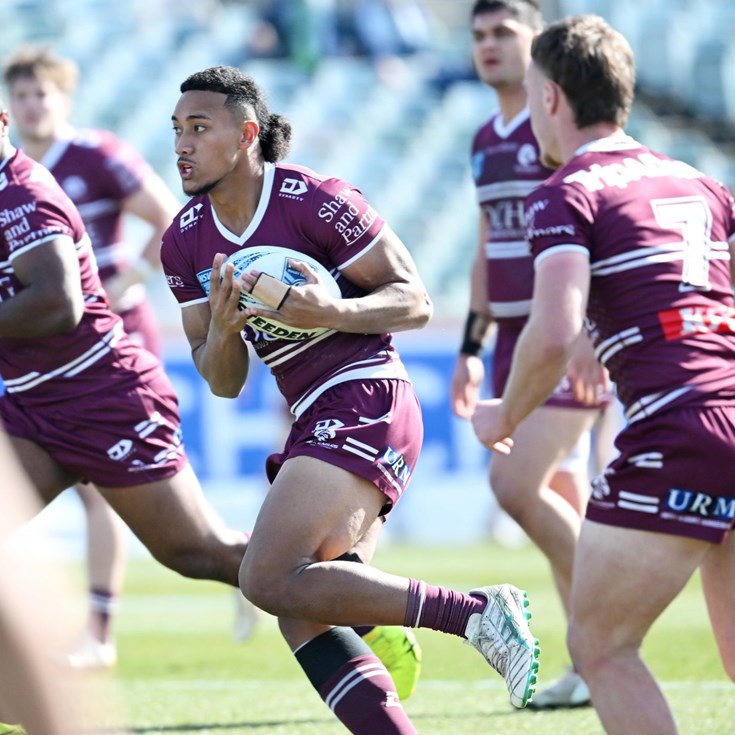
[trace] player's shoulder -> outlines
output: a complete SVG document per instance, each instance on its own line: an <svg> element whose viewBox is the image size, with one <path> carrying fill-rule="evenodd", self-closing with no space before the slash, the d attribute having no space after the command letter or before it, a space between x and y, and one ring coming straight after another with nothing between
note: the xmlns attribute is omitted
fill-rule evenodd
<svg viewBox="0 0 735 735"><path fill-rule="evenodd" d="M473 149L486 144L490 141L496 140L498 136L496 129L497 122L500 118L500 112L496 110L478 127L472 139Z"/></svg>
<svg viewBox="0 0 735 735"><path fill-rule="evenodd" d="M20 202L56 196L63 193L52 174L46 168L29 157L22 151L17 148L15 152L0 168L0 193L5 207L10 202Z"/></svg>
<svg viewBox="0 0 735 735"><path fill-rule="evenodd" d="M272 177L270 207L275 204L282 215L290 219L295 218L309 217L316 212L321 212L324 206L341 207L354 198L362 196L361 190L354 184L338 176L319 173L307 167L294 164L277 163L271 169Z"/></svg>
<svg viewBox="0 0 735 735"><path fill-rule="evenodd" d="M175 241L179 241L195 234L197 229L204 219L207 209L211 206L206 195L191 198L178 212L163 235L163 241L164 245L168 242Z"/></svg>
<svg viewBox="0 0 735 735"><path fill-rule="evenodd" d="M331 182L342 181L334 177L319 173L308 167L292 163L280 162L272 165L273 184L272 188L276 198L282 200L303 201L318 191L329 188Z"/></svg>

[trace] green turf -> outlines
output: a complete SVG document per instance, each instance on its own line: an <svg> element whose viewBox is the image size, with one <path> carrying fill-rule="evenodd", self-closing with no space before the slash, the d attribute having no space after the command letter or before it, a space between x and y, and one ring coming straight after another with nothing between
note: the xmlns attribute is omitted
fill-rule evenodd
<svg viewBox="0 0 735 735"><path fill-rule="evenodd" d="M274 619L264 616L255 636L244 643L234 643L231 636L234 608L231 590L212 583L185 580L146 559L131 563L117 628L119 655L117 682L123 715L133 732L154 735L235 735L239 733L306 735L335 735L346 732L311 689L278 633ZM422 735L468 735L476 733L526 733L536 735L595 735L603 732L591 709L549 713L517 712L509 705L504 684L476 652L453 637L419 629L418 636L424 651L424 668L417 692L404 705ZM663 683L684 734L716 735L732 734L735 691L722 671L702 601L699 581L695 579L656 625L645 646L644 657ZM388 544L374 562L386 570L465 590L483 584L508 581L528 589L533 614L532 627L542 646L541 684L562 672L565 663L563 618L544 561L532 547L509 551L489 544L469 547L433 548Z"/></svg>

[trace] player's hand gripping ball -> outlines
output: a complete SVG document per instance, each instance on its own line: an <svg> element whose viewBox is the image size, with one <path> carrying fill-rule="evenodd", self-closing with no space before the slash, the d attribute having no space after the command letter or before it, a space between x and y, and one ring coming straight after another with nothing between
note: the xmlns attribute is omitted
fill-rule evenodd
<svg viewBox="0 0 735 735"><path fill-rule="evenodd" d="M287 296L289 287L303 285L307 281L300 272L289 264L289 259L304 262L313 269L333 298L341 298L341 292L335 280L326 268L312 257L296 250L275 246L256 246L247 248L232 254L226 261L232 263L234 267L233 278L238 279L244 273L255 270L262 273L251 292L243 290L240 297L240 308L252 307L275 313ZM267 315L249 316L248 321L253 328L277 338L294 341L309 339L329 331L326 327L304 329L291 326Z"/></svg>

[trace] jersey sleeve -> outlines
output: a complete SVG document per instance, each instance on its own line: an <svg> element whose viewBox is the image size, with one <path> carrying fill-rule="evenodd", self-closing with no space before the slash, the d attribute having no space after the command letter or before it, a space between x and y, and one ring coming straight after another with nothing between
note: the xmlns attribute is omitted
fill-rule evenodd
<svg viewBox="0 0 735 735"><path fill-rule="evenodd" d="M526 235L536 267L545 257L557 252L582 252L589 253L592 242L592 229L593 217L589 202L575 187L560 185L542 185L527 197L525 205L525 223Z"/></svg>
<svg viewBox="0 0 735 735"><path fill-rule="evenodd" d="M102 169L107 172L107 185L113 198L121 200L126 198L140 189L145 179L152 174L152 169L139 152L129 144L119 139L106 141L99 151L102 156Z"/></svg>
<svg viewBox="0 0 735 735"><path fill-rule="evenodd" d="M33 184L20 184L13 187L12 194L4 203L5 209L0 212L0 232L10 260L43 243L62 237L67 237L74 243L78 234L70 217L60 204L41 195Z"/></svg>
<svg viewBox="0 0 735 735"><path fill-rule="evenodd" d="M163 235L160 252L162 265L167 284L178 303L182 306L205 302L208 298L208 290L206 286L209 274L197 274L194 264L186 256L185 243L175 236L176 228L174 224ZM202 283L199 278L206 278L206 283Z"/></svg>
<svg viewBox="0 0 735 735"><path fill-rule="evenodd" d="M360 190L343 180L332 178L322 182L314 193L314 215L310 224L311 230L309 237L324 248L330 259L340 270L363 256L379 239L385 223L369 203Z"/></svg>

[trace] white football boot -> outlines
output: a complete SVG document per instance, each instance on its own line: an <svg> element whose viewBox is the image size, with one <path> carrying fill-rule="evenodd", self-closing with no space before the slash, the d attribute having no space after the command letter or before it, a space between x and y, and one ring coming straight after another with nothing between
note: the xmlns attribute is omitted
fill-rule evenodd
<svg viewBox="0 0 735 735"><path fill-rule="evenodd" d="M467 643L474 646L494 669L504 677L512 705L517 708L524 708L533 696L539 666L537 659L539 653L538 642L532 635L527 621L531 618L531 614L525 611L528 601L525 592L509 584L503 584L471 590L470 595L484 596L487 601L483 614L471 614L465 632Z"/></svg>

